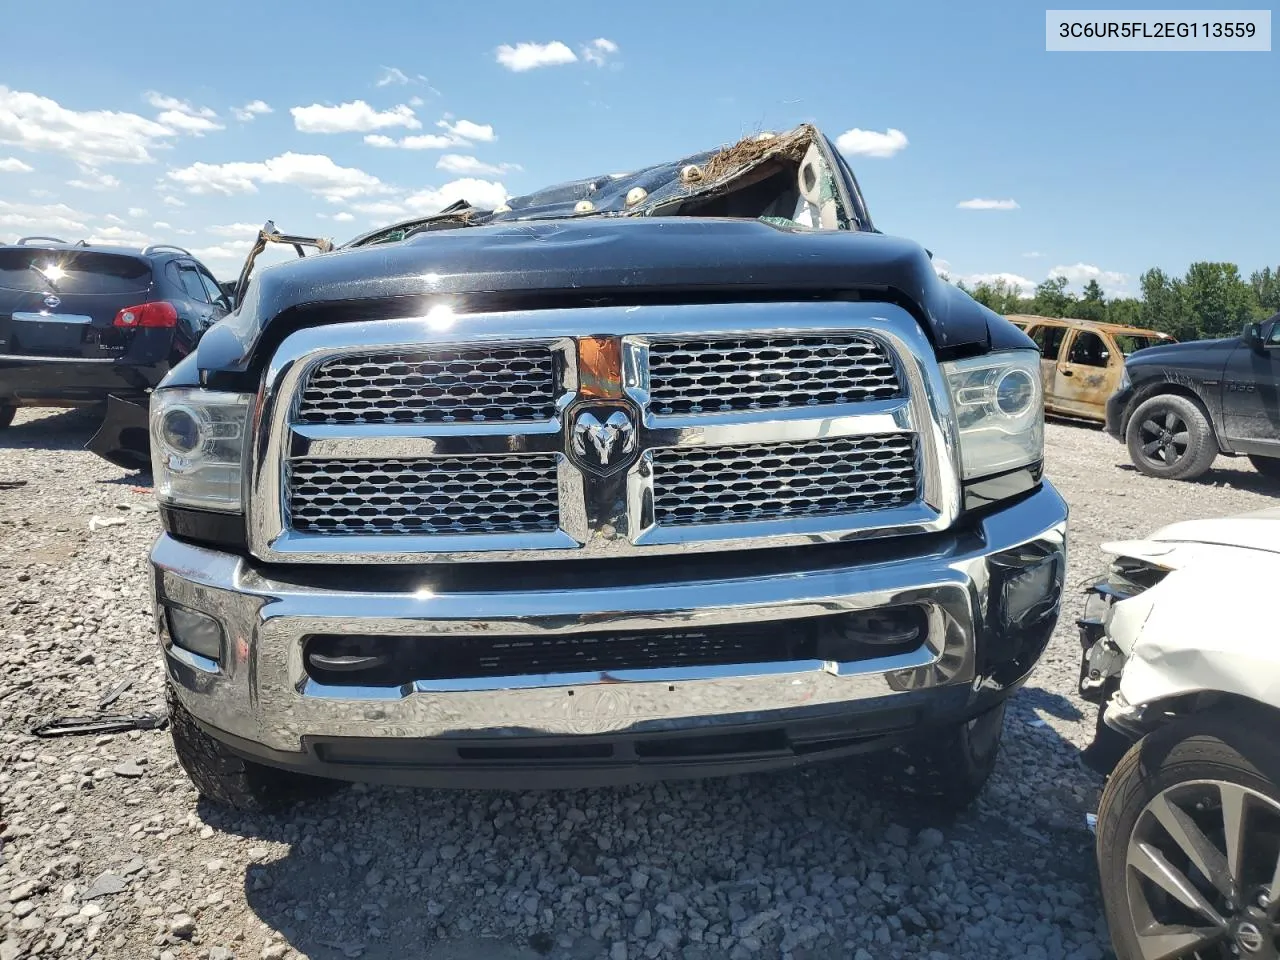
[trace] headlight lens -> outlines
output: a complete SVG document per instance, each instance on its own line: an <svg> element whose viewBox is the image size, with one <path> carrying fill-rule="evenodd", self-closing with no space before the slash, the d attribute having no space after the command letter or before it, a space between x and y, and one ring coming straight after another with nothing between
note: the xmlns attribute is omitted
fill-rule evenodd
<svg viewBox="0 0 1280 960"><path fill-rule="evenodd" d="M1043 408L1038 352L1018 350L941 364L950 390L959 426L963 478L967 480L993 475L1037 462L1043 459Z"/></svg>
<svg viewBox="0 0 1280 960"><path fill-rule="evenodd" d="M252 395L228 393L195 388L167 388L152 393L150 416L153 472L157 497L163 503L236 513L242 509L243 460L246 447L247 426L251 405Z"/></svg>

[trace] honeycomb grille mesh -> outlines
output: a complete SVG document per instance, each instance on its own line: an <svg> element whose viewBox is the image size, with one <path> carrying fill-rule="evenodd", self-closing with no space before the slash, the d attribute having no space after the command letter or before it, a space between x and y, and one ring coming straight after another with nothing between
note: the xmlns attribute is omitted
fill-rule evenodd
<svg viewBox="0 0 1280 960"><path fill-rule="evenodd" d="M660 527L859 513L905 505L916 500L918 485L914 436L906 433L812 441L694 448L669 448L653 451L654 517Z"/></svg>
<svg viewBox="0 0 1280 960"><path fill-rule="evenodd" d="M865 335L814 335L659 341L649 344L650 400L655 415L674 415L789 408L896 398L901 390L895 367L882 344Z"/></svg>
<svg viewBox="0 0 1280 960"><path fill-rule="evenodd" d="M555 415L556 389L552 350L545 346L486 346L462 347L344 357L324 362L312 373L303 390L297 418L300 423L317 424L508 422L548 420Z"/></svg>
<svg viewBox="0 0 1280 960"><path fill-rule="evenodd" d="M353 535L367 534L436 535L554 532L559 526L557 460L554 455L358 460L302 460L291 463L289 509L293 529L314 534Z"/></svg>

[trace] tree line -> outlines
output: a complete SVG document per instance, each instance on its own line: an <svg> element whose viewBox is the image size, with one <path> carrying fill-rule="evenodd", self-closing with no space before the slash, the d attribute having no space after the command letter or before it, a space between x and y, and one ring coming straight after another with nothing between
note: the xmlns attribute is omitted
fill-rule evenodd
<svg viewBox="0 0 1280 960"><path fill-rule="evenodd" d="M1169 334L1181 341L1237 335L1246 323L1262 320L1280 311L1280 268L1254 271L1246 282L1235 263L1193 262L1183 277L1172 277L1159 268L1148 269L1140 278L1142 296L1107 299L1096 278L1088 281L1080 296L1068 291L1066 277L1054 276L1037 285L1032 296L1024 296L1015 284L1002 280L979 283L971 287L956 283L977 300L1000 314L1031 314L1108 322L1153 329Z"/></svg>

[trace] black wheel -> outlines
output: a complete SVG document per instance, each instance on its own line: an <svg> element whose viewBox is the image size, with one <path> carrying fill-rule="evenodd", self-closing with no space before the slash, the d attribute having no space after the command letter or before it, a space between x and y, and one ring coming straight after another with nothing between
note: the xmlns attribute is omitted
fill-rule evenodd
<svg viewBox="0 0 1280 960"><path fill-rule="evenodd" d="M245 812L269 812L284 809L304 799L323 797L341 785L336 781L306 776L244 760L202 730L178 700L171 685L167 685L167 701L172 739L179 762L201 795L215 803Z"/></svg>
<svg viewBox="0 0 1280 960"><path fill-rule="evenodd" d="M970 806L978 797L994 769L1002 736L1006 702L1002 702L967 722L940 729L908 748L907 752L915 772L906 785L915 793L931 798L950 809L962 810Z"/></svg>
<svg viewBox="0 0 1280 960"><path fill-rule="evenodd" d="M1134 466L1145 475L1167 479L1188 480L1198 477L1207 471L1219 452L1207 416L1195 402L1181 395L1165 394L1148 399L1138 406L1130 418L1127 429L1127 446Z"/></svg>
<svg viewBox="0 0 1280 960"><path fill-rule="evenodd" d="M0 429L8 427L13 421L16 411L16 407L11 405L0 405Z"/></svg>
<svg viewBox="0 0 1280 960"><path fill-rule="evenodd" d="M1101 799L1097 827L1097 852L1105 913L1119 960L1150 960L1154 958L1280 958L1280 751L1265 731L1276 721L1226 712L1189 717L1155 731L1128 751L1108 782Z"/></svg>
<svg viewBox="0 0 1280 960"><path fill-rule="evenodd" d="M1280 459L1277 458L1249 455L1248 458L1250 462L1259 473L1268 478L1280 480Z"/></svg>

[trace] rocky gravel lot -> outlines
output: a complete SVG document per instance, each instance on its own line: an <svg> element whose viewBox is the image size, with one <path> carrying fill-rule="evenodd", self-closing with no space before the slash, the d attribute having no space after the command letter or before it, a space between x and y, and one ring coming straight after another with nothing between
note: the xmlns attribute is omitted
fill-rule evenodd
<svg viewBox="0 0 1280 960"><path fill-rule="evenodd" d="M1093 709L1074 698L1080 595L1073 589L1049 654L1011 708L998 772L975 810L950 817L869 785L876 771L869 761L759 777L565 793L434 792L355 786L279 817L234 816L200 802L175 762L166 731L37 739L28 730L47 715L92 715L103 696L132 681L106 713L160 710L163 682L152 635L146 554L159 526L145 476L130 475L80 450L94 423L76 412L26 411L0 439L0 822L0 960L36 957L436 960L552 958L967 958L1101 958L1109 955L1084 814L1093 809L1100 783L1076 762L1093 729ZM1147 479L1130 470L1121 445L1088 426L1049 425L1049 472L1073 506L1070 584L1074 588L1098 569L1100 540L1143 534L1161 522L1267 507L1276 492L1243 461L1221 459L1203 483L1181 484Z"/></svg>

